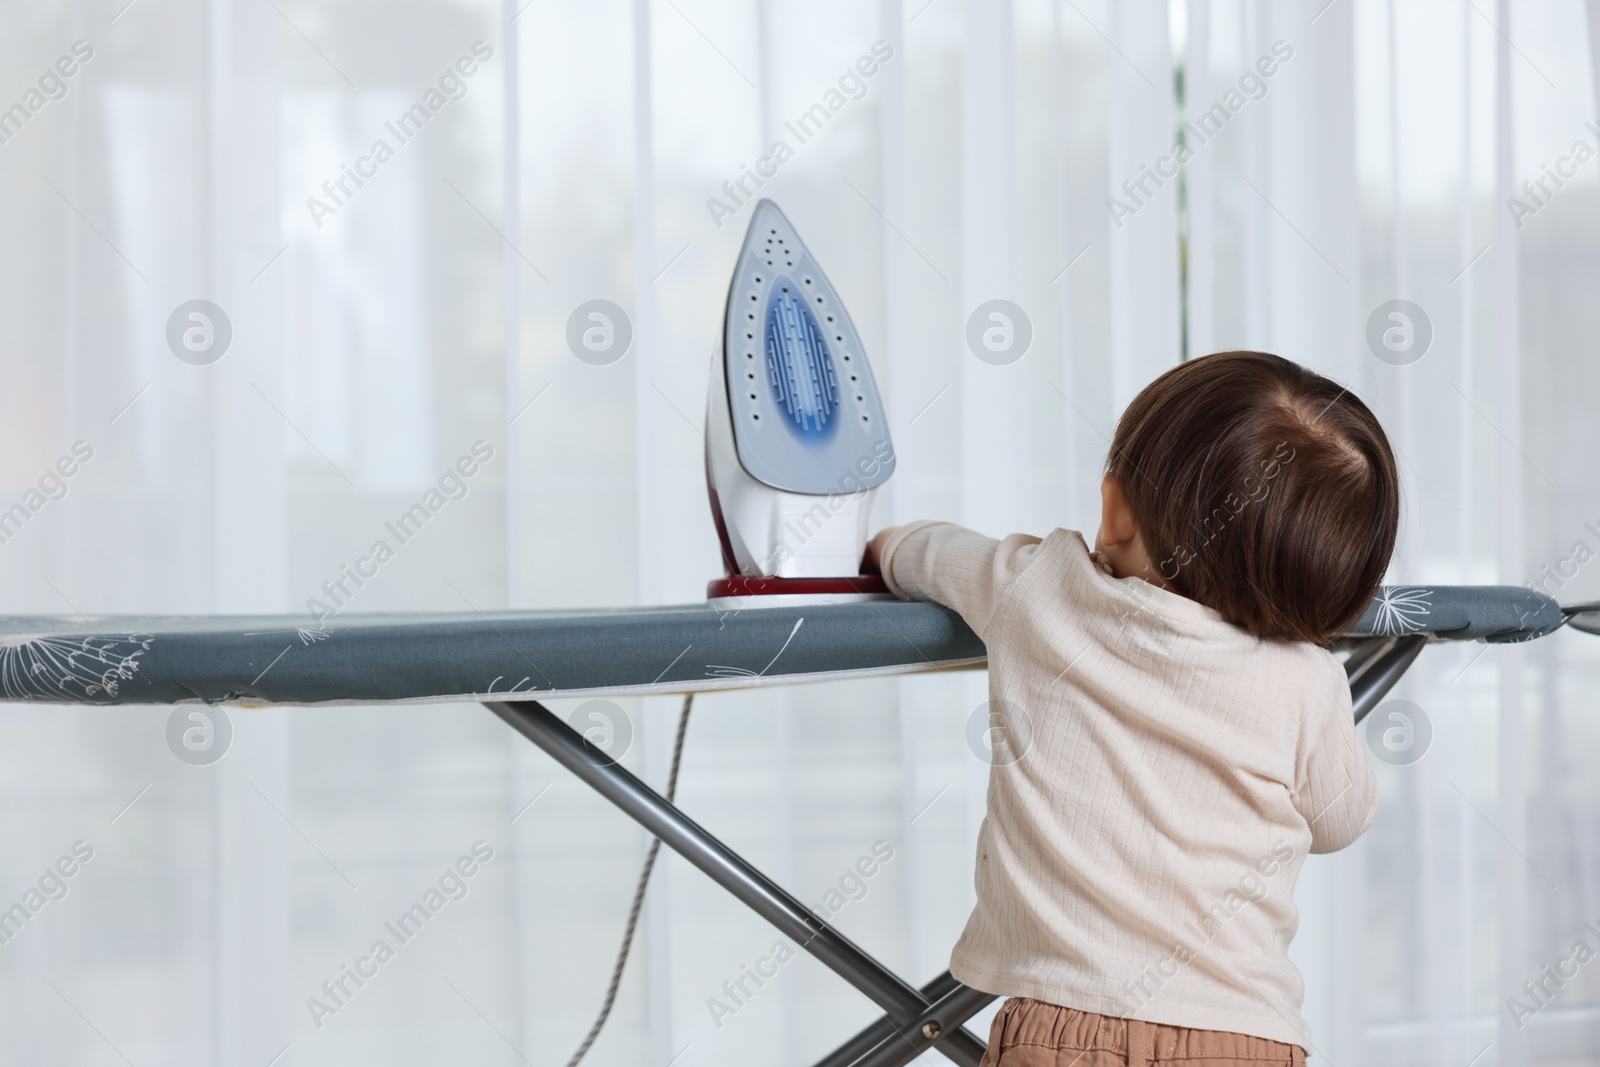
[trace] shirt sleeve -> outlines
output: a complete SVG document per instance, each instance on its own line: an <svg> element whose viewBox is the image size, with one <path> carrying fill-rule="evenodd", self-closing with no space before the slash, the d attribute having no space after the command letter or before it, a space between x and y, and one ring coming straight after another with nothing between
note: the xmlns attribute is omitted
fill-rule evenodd
<svg viewBox="0 0 1600 1067"><path fill-rule="evenodd" d="M1349 687L1342 671L1330 657L1331 682L1324 698L1320 699L1302 738L1297 770L1295 808L1307 819L1312 835L1311 853L1318 854L1333 853L1350 845L1370 827L1377 813L1379 796L1376 780L1369 757L1356 732Z"/></svg>
<svg viewBox="0 0 1600 1067"><path fill-rule="evenodd" d="M958 612L981 639L1007 589L1036 556L1041 538L1016 533L999 541L949 522L922 521L899 527L886 542L878 564L888 587L902 599L932 600Z"/></svg>

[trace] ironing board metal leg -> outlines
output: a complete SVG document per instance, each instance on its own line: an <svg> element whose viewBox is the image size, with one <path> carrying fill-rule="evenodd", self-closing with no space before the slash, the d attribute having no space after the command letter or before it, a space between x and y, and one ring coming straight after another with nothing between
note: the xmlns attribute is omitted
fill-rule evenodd
<svg viewBox="0 0 1600 1067"><path fill-rule="evenodd" d="M961 985L954 989L902 1027L898 1027L867 1054L855 1062L854 1067L904 1067L937 1042L944 1034L957 1027L997 998L994 994L987 993Z"/></svg>
<svg viewBox="0 0 1600 1067"><path fill-rule="evenodd" d="M851 1067L864 1055L875 1047L886 1037L898 1031L894 1019L885 1015L865 1028L854 1037L844 1043L823 1059L816 1062L813 1067ZM922 986L920 992L931 1004L961 985L947 970Z"/></svg>
<svg viewBox="0 0 1600 1067"><path fill-rule="evenodd" d="M894 1020L909 1024L928 1008L928 999L894 974L735 853L537 702L488 702L484 705L651 833L883 1008ZM985 1045L965 1030L955 1029L937 1043L938 1050L963 1067L977 1067Z"/></svg>
<svg viewBox="0 0 1600 1067"><path fill-rule="evenodd" d="M1427 640L1424 635L1412 634L1389 639L1381 652L1374 656L1361 659L1354 655L1351 661L1358 664L1350 676L1350 683L1355 723L1359 724L1394 686L1419 655Z"/></svg>

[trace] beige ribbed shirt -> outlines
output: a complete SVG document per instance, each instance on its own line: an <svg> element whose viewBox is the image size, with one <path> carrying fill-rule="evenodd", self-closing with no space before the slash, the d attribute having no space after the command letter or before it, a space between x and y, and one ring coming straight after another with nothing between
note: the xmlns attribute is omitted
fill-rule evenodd
<svg viewBox="0 0 1600 1067"><path fill-rule="evenodd" d="M938 601L958 612L988 646L990 722L1002 732L992 764L976 865L976 907L952 954L952 974L979 990L1164 1024L1243 1033L1308 1046L1301 975L1285 954L1299 922L1292 891L1305 855L1345 848L1370 826L1378 808L1375 776L1354 730L1350 696L1342 668L1330 653L1313 645L1255 639L1208 607L1135 578L1116 579L1099 566L1079 534L1058 528L1043 539L1016 534L999 541L948 523L916 523L897 529L883 548L881 570L897 596Z"/></svg>

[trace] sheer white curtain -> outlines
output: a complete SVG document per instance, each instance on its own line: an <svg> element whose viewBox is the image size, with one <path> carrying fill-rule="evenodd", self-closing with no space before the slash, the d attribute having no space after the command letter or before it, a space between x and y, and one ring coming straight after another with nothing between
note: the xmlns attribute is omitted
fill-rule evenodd
<svg viewBox="0 0 1600 1067"><path fill-rule="evenodd" d="M1131 394L1183 357L1237 346L1273 349L1340 378L1377 408L1403 456L1407 516L1392 578L1415 583L1540 583L1567 603L1600 597L1600 480L1592 466L1600 159L1573 163L1576 140L1597 147L1593 2L1110 0L706 0L429 4L243 2L30 5L0 3L0 107L25 106L0 148L9 229L0 262L0 506L10 506L79 440L94 456L0 551L7 614L297 611L480 439L495 452L468 492L362 589L348 611L630 605L696 601L719 565L705 502L699 424L723 296L760 158L788 149L762 189L793 217L853 310L885 392L900 460L879 519L953 518L989 532L1093 526L1105 441ZM478 707L232 710L233 747L211 767L181 764L164 742L169 710L6 707L0 717L0 906L82 840L95 855L0 957L0 1063L563 1063L598 1009L647 840ZM1567 632L1524 648L1429 648L1396 694L1426 709L1433 747L1412 767L1380 767L1384 810L1360 845L1306 866L1296 946L1318 1053L1332 1064L1574 1064L1600 1061L1600 990L1589 969L1537 999L1523 989L1600 926L1598 645ZM810 901L882 841L895 855L835 920L864 946L918 982L941 970L967 913L985 770L965 741L983 678L939 675L700 698L690 730L679 800L696 818ZM776 937L690 868L663 857L619 1001L592 1064L805 1064L877 1012L804 956L737 1005L723 991ZM466 897L329 1017L307 1008L450 863L480 840L495 850ZM1367 348L1368 316L1393 298L1422 306L1434 338L1420 362L1393 367ZM234 340L215 364L180 362L164 336L174 308L196 298L224 308ZM632 346L604 367L575 359L565 339L573 310L594 299L626 309ZM1023 310L1033 341L1012 364L979 362L963 340L972 312L996 299ZM622 701L636 734L627 765L663 782L677 701ZM833 89L845 101L813 136L788 127ZM419 134L391 129L419 101L430 114ZM840 86L860 56L878 54L875 75Z"/></svg>

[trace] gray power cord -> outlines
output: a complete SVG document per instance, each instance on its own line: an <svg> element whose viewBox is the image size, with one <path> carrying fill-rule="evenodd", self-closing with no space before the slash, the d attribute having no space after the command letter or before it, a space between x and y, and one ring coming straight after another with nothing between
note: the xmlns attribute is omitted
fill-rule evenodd
<svg viewBox="0 0 1600 1067"><path fill-rule="evenodd" d="M660 838L652 838L628 916L620 950L600 1012L589 1032L566 1067L577 1067L599 1035L613 1007L624 972L648 884L661 843ZM677 726L672 753L667 787L665 796L669 803L674 800L685 737L694 695L686 694Z"/></svg>

